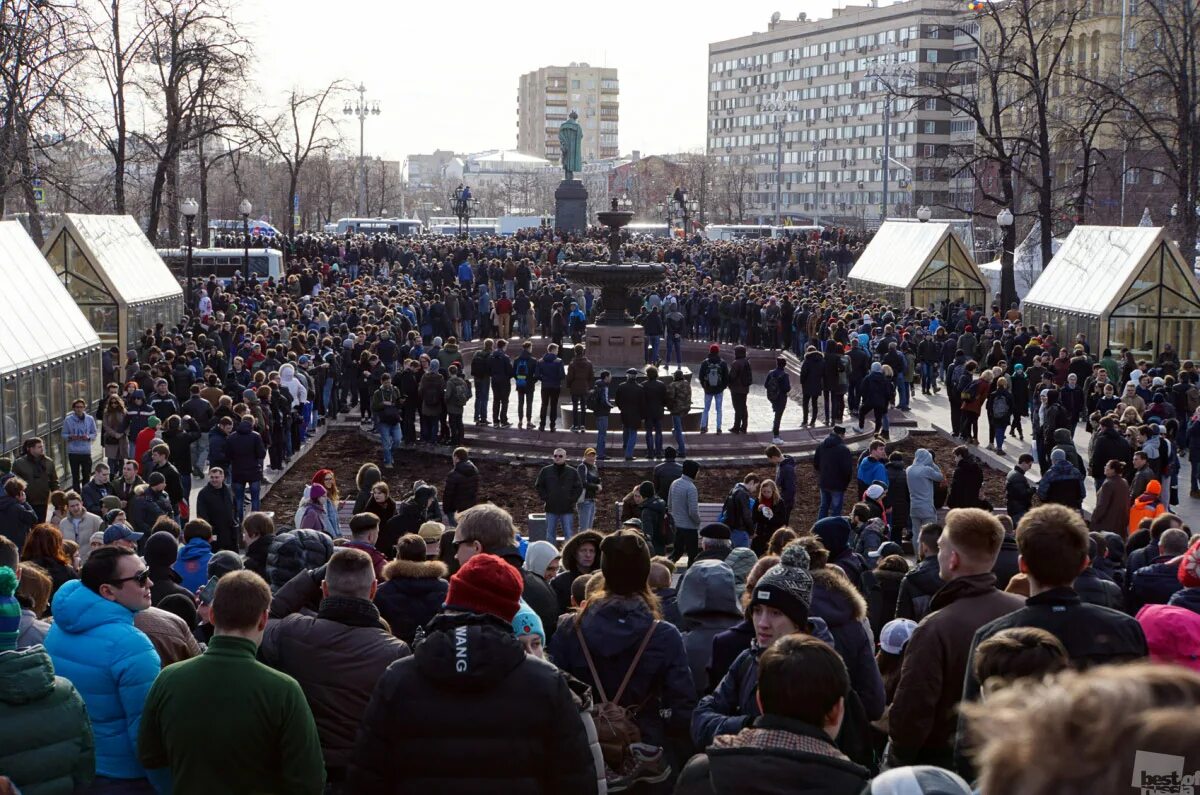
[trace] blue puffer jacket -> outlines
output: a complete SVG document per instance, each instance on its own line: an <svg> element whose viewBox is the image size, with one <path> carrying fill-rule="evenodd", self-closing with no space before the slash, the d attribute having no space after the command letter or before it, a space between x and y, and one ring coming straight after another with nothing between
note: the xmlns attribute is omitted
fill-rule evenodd
<svg viewBox="0 0 1200 795"><path fill-rule="evenodd" d="M208 581L207 567L213 553L210 542L200 538L193 538L180 548L176 562L172 567L181 577L181 585L193 593L197 593Z"/></svg>
<svg viewBox="0 0 1200 795"><path fill-rule="evenodd" d="M623 706L639 706L636 721L647 744L662 745L668 729L684 735L691 722L696 695L683 640L678 630L666 621L660 621L620 701ZM653 620L645 601L635 598L610 597L583 613L582 630L607 696L613 698ZM599 693L584 657L574 625L579 615L575 614L562 619L550 642L548 655L559 668L592 687L595 700L600 701Z"/></svg>
<svg viewBox="0 0 1200 795"><path fill-rule="evenodd" d="M138 759L137 746L139 726L146 697L160 669L160 659L149 639L133 625L134 613L116 602L105 599L75 579L61 587L54 597L52 607L55 620L45 641L45 648L51 657L56 673L72 682L83 698L92 723L95 742L96 775L128 779L145 777L146 773Z"/></svg>

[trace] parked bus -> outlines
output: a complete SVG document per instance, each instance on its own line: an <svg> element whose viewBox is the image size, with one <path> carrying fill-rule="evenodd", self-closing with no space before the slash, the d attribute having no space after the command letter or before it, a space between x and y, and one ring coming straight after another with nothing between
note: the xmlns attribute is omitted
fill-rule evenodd
<svg viewBox="0 0 1200 795"><path fill-rule="evenodd" d="M214 248L210 249L192 249L192 267L193 279L202 281L214 274L222 284L227 284L235 273L244 273L245 249ZM283 273L283 262L282 253L276 249L250 248L249 253L250 273L260 280L273 278L278 281ZM181 281L185 275L187 255L187 248L157 249L164 262Z"/></svg>
<svg viewBox="0 0 1200 795"><path fill-rule="evenodd" d="M724 225L710 224L705 229L705 234L709 240L738 240L794 237L801 236L808 236L815 232L819 232L824 228L817 225L799 225L785 226L738 224Z"/></svg>
<svg viewBox="0 0 1200 795"><path fill-rule="evenodd" d="M674 230L668 228L665 223L631 223L624 227L622 230L632 236L662 237L665 238L673 236Z"/></svg>
<svg viewBox="0 0 1200 795"><path fill-rule="evenodd" d="M210 219L208 223L208 229L225 233L243 234L247 227L250 234L272 238L280 234L279 230L266 221L250 219L244 227L243 220Z"/></svg>
<svg viewBox="0 0 1200 795"><path fill-rule="evenodd" d="M342 218L337 221L335 231L337 235L343 235L347 233L376 234L389 234L403 236L411 236L420 234L423 230L424 226L420 220L399 218Z"/></svg>

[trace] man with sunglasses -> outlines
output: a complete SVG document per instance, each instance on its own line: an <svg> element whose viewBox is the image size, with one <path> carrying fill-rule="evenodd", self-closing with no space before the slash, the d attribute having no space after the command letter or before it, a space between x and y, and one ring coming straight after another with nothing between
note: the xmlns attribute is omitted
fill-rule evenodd
<svg viewBox="0 0 1200 795"><path fill-rule="evenodd" d="M96 778L89 792L151 795L155 792L136 754L138 731L145 699L160 669L160 659L147 636L134 626L134 614L151 606L151 578L141 559L131 550L117 546L104 546L92 552L83 566L80 579L66 582L53 598L54 623L44 642L57 674L71 680L83 698L93 725Z"/></svg>

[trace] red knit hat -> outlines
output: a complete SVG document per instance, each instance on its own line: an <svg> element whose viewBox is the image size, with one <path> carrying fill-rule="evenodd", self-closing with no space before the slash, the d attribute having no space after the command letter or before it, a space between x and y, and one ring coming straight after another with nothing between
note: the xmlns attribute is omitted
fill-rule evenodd
<svg viewBox="0 0 1200 795"><path fill-rule="evenodd" d="M481 553L473 556L451 577L445 603L448 608L495 616L510 624L518 611L524 583L517 570L495 555Z"/></svg>
<svg viewBox="0 0 1200 795"><path fill-rule="evenodd" d="M1179 582L1185 587L1200 587L1200 539L1196 539L1183 556L1180 563L1177 575Z"/></svg>
<svg viewBox="0 0 1200 795"><path fill-rule="evenodd" d="M710 354L715 353L720 353L720 348L719 344L710 344L709 351Z"/></svg>

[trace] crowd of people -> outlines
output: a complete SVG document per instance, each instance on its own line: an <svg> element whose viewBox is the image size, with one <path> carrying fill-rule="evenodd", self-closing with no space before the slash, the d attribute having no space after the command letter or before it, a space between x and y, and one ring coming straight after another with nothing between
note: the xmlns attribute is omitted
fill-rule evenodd
<svg viewBox="0 0 1200 795"><path fill-rule="evenodd" d="M1141 752L1180 756L1183 771L1200 770L1200 544L1177 513L1179 458L1200 456L1196 368L1166 348L1150 362L1091 351L1085 338L1064 345L1011 311L961 305L897 309L827 276L862 240L628 241L626 255L668 264L666 282L630 301L648 336L646 367L617 378L590 365L579 326L598 310L598 296L571 288L555 266L601 253L598 237L564 241L542 233L468 241L304 235L291 243L289 276L281 282L207 282L195 308L177 327L146 330L132 350L105 354L105 395L94 407L79 399L62 425L70 489L42 439L26 439L17 458L0 462L0 792L189 793L580 792L691 793L1119 793L1148 771ZM487 483L472 459L462 415L472 402L475 426L509 424L509 394L517 389L517 427L532 426L537 383L539 428L557 431L561 389L572 395L571 432L618 411L628 460L645 430L646 479L626 495L605 492L606 433L558 444L532 482ZM711 343L696 375L704 401L703 431L746 433L748 388L760 384L774 410L774 442L762 451L770 467L731 482L716 521L701 520L698 463L677 418L692 404L691 379L680 371L680 339ZM319 424L354 409L380 433L380 460L362 462L351 485L324 467L307 479L294 514L272 516L259 510L264 470L286 466ZM888 410L910 410L919 381L924 395L947 390L958 444L949 463L925 447L908 456L888 443ZM997 454L1030 416L1035 447L989 490L976 443L981 414ZM449 472L397 487L392 471L399 449L448 444ZM786 453L780 429L822 422L828 433L808 462ZM544 504L545 525L513 521L506 495L524 487ZM847 430L873 419L875 435L858 454L845 443ZM774 370L752 374L748 348L780 351ZM620 502L615 526L599 526L599 501ZM1073 440L1079 422L1093 432L1086 459ZM730 391L734 424L723 427L723 392ZM1062 748L1063 765L1046 765L1045 747ZM1087 479L1097 488L1094 509L1083 511ZM820 501L815 520L800 506Z"/></svg>

